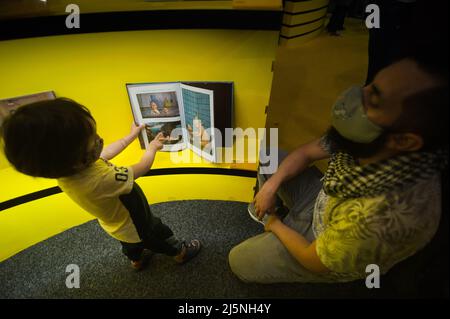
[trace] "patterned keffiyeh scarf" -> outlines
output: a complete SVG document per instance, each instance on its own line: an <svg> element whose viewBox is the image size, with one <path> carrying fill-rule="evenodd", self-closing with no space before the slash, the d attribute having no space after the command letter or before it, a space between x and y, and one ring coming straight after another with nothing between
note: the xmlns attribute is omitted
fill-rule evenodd
<svg viewBox="0 0 450 319"><path fill-rule="evenodd" d="M344 199L363 197L371 197L408 185L413 184L418 181L430 178L446 167L448 160L448 149L432 152L414 152L407 154L398 156L375 163L362 166L357 165L355 159L349 154L342 152L338 152L333 154L323 180L324 191L328 195Z"/></svg>

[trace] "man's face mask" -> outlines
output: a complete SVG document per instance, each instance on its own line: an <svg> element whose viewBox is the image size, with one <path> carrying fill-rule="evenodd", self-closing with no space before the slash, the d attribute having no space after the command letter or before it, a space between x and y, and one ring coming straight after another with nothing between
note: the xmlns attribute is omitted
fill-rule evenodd
<svg viewBox="0 0 450 319"><path fill-rule="evenodd" d="M369 143L373 141L382 134L383 128L371 122L368 118L363 105L363 88L359 86L352 86L341 94L336 101L332 108L331 124L342 136L351 141L359 143Z"/></svg>

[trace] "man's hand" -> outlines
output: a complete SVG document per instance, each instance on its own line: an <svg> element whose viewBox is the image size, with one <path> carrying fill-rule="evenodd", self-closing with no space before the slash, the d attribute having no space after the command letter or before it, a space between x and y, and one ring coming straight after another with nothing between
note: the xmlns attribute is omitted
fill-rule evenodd
<svg viewBox="0 0 450 319"><path fill-rule="evenodd" d="M163 134L162 132L158 133L156 137L150 142L149 147L150 150L154 150L155 152L162 149L163 147L163 143L166 139Z"/></svg>
<svg viewBox="0 0 450 319"><path fill-rule="evenodd" d="M276 195L276 189L270 182L270 180L268 180L259 191L256 195L254 199L255 210L258 217L261 220L267 212L268 213L275 211Z"/></svg>

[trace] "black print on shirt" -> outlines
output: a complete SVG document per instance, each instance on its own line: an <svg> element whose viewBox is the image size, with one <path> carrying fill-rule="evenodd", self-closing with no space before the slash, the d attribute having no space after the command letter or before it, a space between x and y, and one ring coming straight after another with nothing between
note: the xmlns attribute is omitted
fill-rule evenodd
<svg viewBox="0 0 450 319"><path fill-rule="evenodd" d="M128 169L124 167L114 167L114 169L117 173L116 172L115 177L116 181L126 182L128 179Z"/></svg>

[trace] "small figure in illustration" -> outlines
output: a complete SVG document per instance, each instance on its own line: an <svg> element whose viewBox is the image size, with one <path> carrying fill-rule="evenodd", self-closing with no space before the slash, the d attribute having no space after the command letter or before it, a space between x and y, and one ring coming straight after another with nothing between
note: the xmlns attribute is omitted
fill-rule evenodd
<svg viewBox="0 0 450 319"><path fill-rule="evenodd" d="M151 111L151 115L160 115L161 113L158 108L158 106L156 102L155 101L151 101L150 104Z"/></svg>
<svg viewBox="0 0 450 319"><path fill-rule="evenodd" d="M191 141L194 145L199 144L200 144L202 149L209 143L211 138L209 133L207 131L202 124L200 119L199 118L197 114L193 120L193 128L189 123L187 126L188 131L190 135Z"/></svg>
<svg viewBox="0 0 450 319"><path fill-rule="evenodd" d="M167 114L171 113L171 109L173 105L173 104L172 100L170 100L166 98L163 105L163 114Z"/></svg>
<svg viewBox="0 0 450 319"><path fill-rule="evenodd" d="M172 122L164 123L162 126L158 125L150 125L146 124L145 127L147 135L149 140L153 140L159 133L162 133L162 138L161 140L164 145L171 145L179 143L183 140L181 135L174 137L171 136L173 130L177 128L178 126L179 128L181 124L178 120L178 122Z"/></svg>

